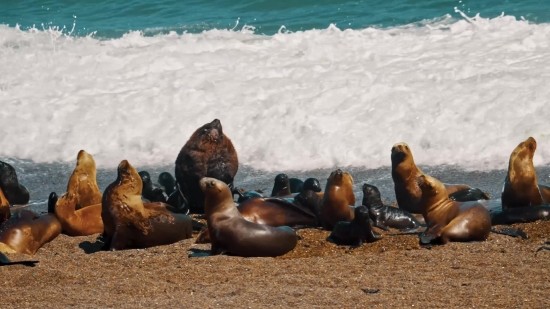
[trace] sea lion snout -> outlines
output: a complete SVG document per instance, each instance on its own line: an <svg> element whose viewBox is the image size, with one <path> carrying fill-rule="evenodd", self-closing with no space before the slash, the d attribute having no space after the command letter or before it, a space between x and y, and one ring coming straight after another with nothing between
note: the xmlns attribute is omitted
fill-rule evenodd
<svg viewBox="0 0 550 309"><path fill-rule="evenodd" d="M200 180L200 185L203 190L210 188L212 188L216 186L216 180L211 178L205 177Z"/></svg>

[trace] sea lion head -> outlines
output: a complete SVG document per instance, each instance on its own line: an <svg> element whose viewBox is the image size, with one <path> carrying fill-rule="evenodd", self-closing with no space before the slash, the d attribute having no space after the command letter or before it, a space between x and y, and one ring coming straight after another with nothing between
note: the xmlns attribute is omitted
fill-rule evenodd
<svg viewBox="0 0 550 309"><path fill-rule="evenodd" d="M354 181L351 175L350 174L339 169L337 169L331 173L328 179L327 186L333 186L331 185L338 186L343 186L344 184L353 185Z"/></svg>
<svg viewBox="0 0 550 309"><path fill-rule="evenodd" d="M146 171L140 171L138 174L140 177L142 181L144 189L145 188L152 188L152 183L150 174Z"/></svg>
<svg viewBox="0 0 550 309"><path fill-rule="evenodd" d="M168 172L164 172L159 175L158 180L159 184L166 188L167 192L167 194L169 194L174 191L176 184L175 178L169 173Z"/></svg>
<svg viewBox="0 0 550 309"><path fill-rule="evenodd" d="M423 174L417 177L417 183L422 192L421 200L420 204L429 206L434 205L438 202L443 199L448 198L447 192L445 187L440 181L435 178L428 175Z"/></svg>
<svg viewBox="0 0 550 309"><path fill-rule="evenodd" d="M142 195L142 190L143 184L140 176L133 166L126 160L122 160L117 169L117 179L116 181L119 188L128 195Z"/></svg>
<svg viewBox="0 0 550 309"><path fill-rule="evenodd" d="M231 191L227 185L221 181L214 178L204 177L199 182L201 189L205 196L205 201L204 205L205 209L205 213L207 217L213 213L217 211L221 211L225 210L229 207L234 207L236 210Z"/></svg>
<svg viewBox="0 0 550 309"><path fill-rule="evenodd" d="M380 191L379 190L376 186L365 183L362 188L363 194L364 195L363 200L363 205L369 208L372 206L381 206L382 204Z"/></svg>
<svg viewBox="0 0 550 309"><path fill-rule="evenodd" d="M309 178L304 181L302 189L303 191L308 190L310 190L316 192L321 192L322 190L319 180L315 178Z"/></svg>
<svg viewBox="0 0 550 309"><path fill-rule="evenodd" d="M361 222L363 221L370 220L369 213L369 211L367 207L362 205L363 206L357 206L354 211L355 216L355 220L357 220Z"/></svg>
<svg viewBox="0 0 550 309"><path fill-rule="evenodd" d="M275 179L275 184L278 184L282 186L282 188L287 187L288 187L289 183L289 179L287 175L285 174L278 174Z"/></svg>
<svg viewBox="0 0 550 309"><path fill-rule="evenodd" d="M409 147L406 143L402 142L400 143L394 144L391 151L391 155L392 165L397 165L402 162L410 160L413 160L412 153Z"/></svg>
<svg viewBox="0 0 550 309"><path fill-rule="evenodd" d="M535 175L533 161L534 154L536 150L537 146L537 142L533 137L529 137L524 141L519 144L514 150L510 156L508 174L508 175L512 181L515 178L516 174L521 173L523 177L527 176L531 176L531 177Z"/></svg>
<svg viewBox="0 0 550 309"><path fill-rule="evenodd" d="M85 171L93 175L95 175L96 171L96 165L92 155L83 150L78 151L77 160L77 167L81 168L82 171Z"/></svg>
<svg viewBox="0 0 550 309"><path fill-rule="evenodd" d="M221 123L218 119L214 119L212 122L205 124L201 127L196 130L189 140L194 142L194 148L200 149L204 149L210 147L214 144L218 144L224 141L225 137L223 133L223 129Z"/></svg>

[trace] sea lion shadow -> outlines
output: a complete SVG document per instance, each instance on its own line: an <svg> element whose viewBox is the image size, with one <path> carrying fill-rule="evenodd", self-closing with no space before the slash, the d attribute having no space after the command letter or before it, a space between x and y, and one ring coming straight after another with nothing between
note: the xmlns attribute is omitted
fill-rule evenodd
<svg viewBox="0 0 550 309"><path fill-rule="evenodd" d="M89 241L85 241L81 243L80 242L79 247L87 254L92 254L97 252L102 251L104 244L103 242L97 241L93 243Z"/></svg>
<svg viewBox="0 0 550 309"><path fill-rule="evenodd" d="M211 256L211 250L209 249L206 250L204 249L191 248L189 251L193 252L188 255L189 258L193 258L206 257Z"/></svg>

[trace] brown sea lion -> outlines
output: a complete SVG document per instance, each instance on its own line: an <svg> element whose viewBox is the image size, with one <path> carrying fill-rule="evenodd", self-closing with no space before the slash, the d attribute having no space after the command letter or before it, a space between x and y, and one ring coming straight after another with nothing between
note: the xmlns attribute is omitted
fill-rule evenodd
<svg viewBox="0 0 550 309"><path fill-rule="evenodd" d="M421 213L420 208L418 204L420 200L422 192L418 186L417 178L424 173L416 166L410 147L405 143L397 143L392 148L391 154L392 168L392 176L394 183L394 188L397 201L398 207L411 213ZM448 195L451 194L455 194L460 191L471 189L470 186L462 184L444 184ZM471 196L467 195L464 196L456 195L466 199L455 199L458 201L469 201ZM484 195L487 200L488 196ZM475 199L477 201L477 195Z"/></svg>
<svg viewBox="0 0 550 309"><path fill-rule="evenodd" d="M322 224L325 229L331 230L337 222L342 221L350 222L354 217L354 208L349 206L355 206L355 196L353 190L353 179L350 174L344 173L339 169L330 173L321 204L321 220Z"/></svg>
<svg viewBox="0 0 550 309"><path fill-rule="evenodd" d="M78 193L78 183L72 189L77 192L70 191L66 193L58 199L56 193L52 192L49 197L49 203L55 203L55 213L61 224L63 232L69 236L86 236L98 233L102 233L104 229L103 223L101 215L102 211L102 204L91 205L77 210L77 207L80 203L80 199Z"/></svg>
<svg viewBox="0 0 550 309"><path fill-rule="evenodd" d="M105 240L104 248L112 251L133 248L145 248L174 243L181 240L192 237L192 219L186 215L172 213L161 206L152 208L145 207L141 199L142 191L142 180L133 166L128 161L124 160L119 164L117 171L117 179L107 187L103 195L101 216L103 220L105 230L103 236Z"/></svg>
<svg viewBox="0 0 550 309"><path fill-rule="evenodd" d="M29 210L23 209L12 213L9 219L0 226L0 252L7 253L15 253L33 255L45 244L56 238L61 232L61 225L55 214L51 213L39 215Z"/></svg>
<svg viewBox="0 0 550 309"><path fill-rule="evenodd" d="M10 206L9 202L5 196L1 188L0 189L0 225L9 219L11 214L10 211Z"/></svg>
<svg viewBox="0 0 550 309"><path fill-rule="evenodd" d="M10 205L21 205L29 203L30 196L29 192L26 187L19 183L17 175L15 169L9 164L5 162L0 161L0 187L3 191L5 196L9 202Z"/></svg>
<svg viewBox="0 0 550 309"><path fill-rule="evenodd" d="M533 157L537 147L537 141L532 137L530 137L519 144L510 155L508 171L505 179L501 197L503 210L521 207L538 206L546 203L550 203L550 190L545 186L538 185L537 178L533 163Z"/></svg>
<svg viewBox="0 0 550 309"><path fill-rule="evenodd" d="M255 223L245 220L236 207L233 198L230 188L223 182L213 178L206 178L200 179L200 185L205 195L205 214L208 228L212 244L211 251L211 255L226 254L247 257L271 257L283 255L292 250L297 244L298 237L292 228L287 226L275 227Z"/></svg>
<svg viewBox="0 0 550 309"><path fill-rule="evenodd" d="M96 177L97 179L97 174L95 161L92 156L83 150L80 150L77 156L77 163L67 185L67 192L74 192L78 195L80 203L76 207L77 210L84 207L101 204L102 199L102 195L98 187ZM76 192L73 187L79 187Z"/></svg>
<svg viewBox="0 0 550 309"><path fill-rule="evenodd" d="M295 228L318 227L318 222L317 217L312 210L297 203L293 199L277 198L252 198L245 201L236 207L245 220L259 224L262 224L274 227L283 226L287 226ZM197 238L196 243L210 243L210 238L208 229L203 229Z"/></svg>
<svg viewBox="0 0 550 309"><path fill-rule="evenodd" d="M491 219L488 211L483 205L476 201L464 202L458 202L451 200L448 196L445 186L438 180L430 176L422 174L417 179L418 185L422 192L419 204L422 215L428 227L420 236L420 243L424 245L434 242L438 242L445 244L450 241L482 241L487 238L491 230Z"/></svg>
<svg viewBox="0 0 550 309"><path fill-rule="evenodd" d="M237 154L230 139L223 133L222 126L218 119L214 119L213 121L204 125L196 130L181 150L175 162L175 176L188 203L191 213L204 213L204 194L200 188L199 183L200 179L204 177L211 177L223 181L233 189L233 181L238 169L238 159Z"/></svg>

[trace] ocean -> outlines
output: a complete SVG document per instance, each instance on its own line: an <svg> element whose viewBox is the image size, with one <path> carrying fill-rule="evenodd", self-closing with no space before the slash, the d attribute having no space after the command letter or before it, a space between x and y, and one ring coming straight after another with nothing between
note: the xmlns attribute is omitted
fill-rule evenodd
<svg viewBox="0 0 550 309"><path fill-rule="evenodd" d="M140 170L148 169L154 178L163 170L172 172L178 152L195 129L217 117L238 151L241 166L235 182L238 187L269 190L276 173L285 172L291 177L318 177L324 185L329 173L337 167L353 173L359 204L361 199L360 188L365 181L380 187L384 199L395 201L389 167L391 146L398 142L408 142L421 169L444 181L477 185L499 199L510 153L518 143L533 135L539 145L534 159L540 183L550 183L550 2L494 0L478 1L455 0L319 1L170 1L28 1L3 1L0 5L0 158L15 166L21 182L31 190L32 205L42 208L51 190L62 194L81 148L96 158L100 190L114 180L118 163L125 158Z"/></svg>

